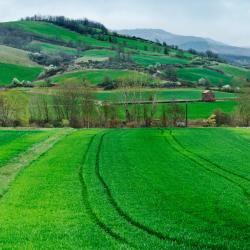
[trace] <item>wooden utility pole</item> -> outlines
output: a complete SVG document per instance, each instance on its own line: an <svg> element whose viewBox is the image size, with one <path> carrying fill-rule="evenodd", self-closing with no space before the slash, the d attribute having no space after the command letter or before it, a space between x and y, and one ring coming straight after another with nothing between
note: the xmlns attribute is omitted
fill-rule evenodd
<svg viewBox="0 0 250 250"><path fill-rule="evenodd" d="M188 127L188 103L186 101L186 127Z"/></svg>

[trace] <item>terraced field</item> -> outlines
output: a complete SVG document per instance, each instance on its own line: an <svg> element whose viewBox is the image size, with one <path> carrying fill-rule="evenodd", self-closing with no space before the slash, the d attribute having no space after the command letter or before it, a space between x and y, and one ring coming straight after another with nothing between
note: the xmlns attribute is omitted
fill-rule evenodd
<svg viewBox="0 0 250 250"><path fill-rule="evenodd" d="M118 130L72 130L65 136L24 169L6 194L0 199L0 248L7 249L113 249L249 249L250 209L249 197L250 187L249 156L246 152L250 143L250 131L245 129L192 129L178 130L141 129L129 130L120 129Z"/></svg>

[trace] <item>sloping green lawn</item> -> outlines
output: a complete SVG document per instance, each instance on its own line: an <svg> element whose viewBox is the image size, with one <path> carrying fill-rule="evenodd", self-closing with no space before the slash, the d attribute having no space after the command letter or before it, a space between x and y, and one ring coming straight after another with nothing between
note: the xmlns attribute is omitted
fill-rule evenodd
<svg viewBox="0 0 250 250"><path fill-rule="evenodd" d="M220 73L209 69L201 68L184 68L179 70L178 70L177 74L180 79L193 82L198 82L199 79L204 78L208 79L213 85L226 85L231 83L232 77L228 76L229 75L224 75Z"/></svg>
<svg viewBox="0 0 250 250"><path fill-rule="evenodd" d="M140 74L134 71L122 70L87 70L85 71L84 71L68 73L58 76L52 78L53 82L59 84L60 84L71 81L75 83L78 82L78 83L82 83L84 79L87 79L91 84L96 85L102 83L105 78L106 77L110 77L109 78L114 80L123 77L127 77L131 75L132 74Z"/></svg>
<svg viewBox="0 0 250 250"><path fill-rule="evenodd" d="M13 78L18 78L18 80L23 81L21 80L31 81L36 80L39 75L42 71L42 68L40 67L31 67L23 66L19 65L9 64L0 63L0 86L2 86L10 84L12 82Z"/></svg>

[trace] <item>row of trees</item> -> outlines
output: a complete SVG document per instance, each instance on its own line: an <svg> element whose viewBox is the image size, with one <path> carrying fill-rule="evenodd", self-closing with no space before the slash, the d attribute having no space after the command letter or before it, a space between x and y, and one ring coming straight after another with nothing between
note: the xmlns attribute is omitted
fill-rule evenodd
<svg viewBox="0 0 250 250"><path fill-rule="evenodd" d="M73 19L67 18L63 16L48 16L36 15L32 17L27 17L22 20L31 21L39 21L48 22L59 26L64 27L81 34L93 34L100 33L100 31L105 34L109 33L108 32L107 28L103 25L102 24L97 22L91 21L85 18L83 19Z"/></svg>
<svg viewBox="0 0 250 250"><path fill-rule="evenodd" d="M148 127L161 126L165 127L170 126L185 126L185 111L182 105L174 104L159 104L157 100L157 92L151 91L147 95L144 90L145 79L141 76L122 79L119 83L118 97L111 102L103 102L97 101L95 89L85 80L81 83L67 82L62 86L50 89L50 93L34 93L30 95L24 94L17 90L0 91L0 126L28 126L32 125L42 127L61 127L68 126L77 128L102 127ZM208 125L215 125L250 126L250 93L245 93L240 98L237 109L230 115L218 110L216 110Z"/></svg>
<svg viewBox="0 0 250 250"><path fill-rule="evenodd" d="M143 77L137 77L137 79L127 79L120 82L120 89L118 98L112 102L101 102L96 100L96 93L94 89L90 87L87 80L80 84L72 82L67 82L63 85L53 89L51 96L47 93L33 94L28 97L20 92L13 90L2 92L0 95L0 126L29 126L31 125L45 127L59 127L68 126L77 128L102 127L124 127L122 126L135 127L168 126L174 126L179 121L184 121L184 111L179 105L162 106L158 106L156 92L147 97L147 103L142 104L145 99L143 92L144 81Z"/></svg>

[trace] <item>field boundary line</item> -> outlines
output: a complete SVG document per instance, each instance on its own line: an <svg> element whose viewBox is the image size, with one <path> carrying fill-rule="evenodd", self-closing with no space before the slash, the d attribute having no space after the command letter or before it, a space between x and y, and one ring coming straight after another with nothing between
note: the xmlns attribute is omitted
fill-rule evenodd
<svg viewBox="0 0 250 250"><path fill-rule="evenodd" d="M221 250L222 249L226 249L225 246L221 245L222 246L210 244L205 245L201 243L190 240L182 240L175 237L168 236L154 230L144 225L139 222L134 220L132 217L122 210L122 209L114 198L110 189L108 185L105 181L100 172L100 155L103 142L104 138L107 135L104 133L101 137L96 156L95 172L107 196L110 203L120 216L124 219L130 224L135 227L154 237L158 238L160 240L167 241L181 245L184 245L198 249L202 247L202 248L209 249L218 249L219 246Z"/></svg>
<svg viewBox="0 0 250 250"><path fill-rule="evenodd" d="M91 206L89 199L89 193L87 185L84 179L83 173L84 167L87 161L87 159L89 152L94 140L97 136L97 134L93 135L88 144L87 149L85 153L82 161L83 161L79 169L79 177L82 188L82 196L85 207L87 212L89 216L92 220L104 233L108 235L115 240L123 244L125 244L133 248L137 249L137 247L129 242L124 238L115 232L98 218L97 214L94 212Z"/></svg>
<svg viewBox="0 0 250 250"><path fill-rule="evenodd" d="M36 161L51 149L59 142L65 137L71 133L75 130L69 129L63 129L65 130L56 131L56 134L51 136L47 139L35 144L19 155L7 163L2 167L0 169L0 200L8 192L11 187L11 185L22 171L24 169Z"/></svg>

